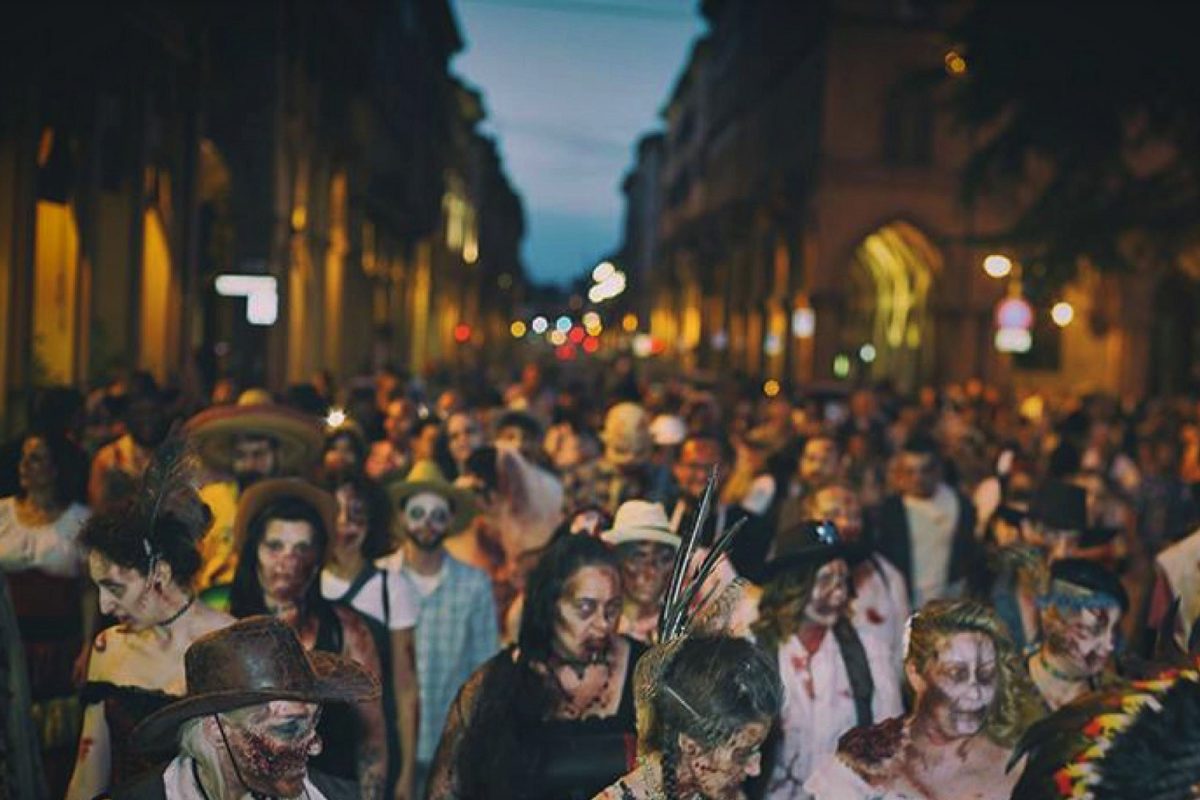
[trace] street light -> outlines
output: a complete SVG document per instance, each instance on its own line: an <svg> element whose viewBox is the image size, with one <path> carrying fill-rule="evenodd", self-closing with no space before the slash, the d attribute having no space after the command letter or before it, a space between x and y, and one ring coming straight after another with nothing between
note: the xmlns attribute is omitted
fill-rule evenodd
<svg viewBox="0 0 1200 800"><path fill-rule="evenodd" d="M1011 273L1013 266L1012 261L1006 256L999 254L988 255L984 260L983 265L984 270L990 277L998 279L1006 277Z"/></svg>
<svg viewBox="0 0 1200 800"><path fill-rule="evenodd" d="M1058 327L1063 328L1067 326L1073 321L1075 314L1073 306L1068 302L1064 301L1060 301L1053 306L1051 310L1051 319Z"/></svg>

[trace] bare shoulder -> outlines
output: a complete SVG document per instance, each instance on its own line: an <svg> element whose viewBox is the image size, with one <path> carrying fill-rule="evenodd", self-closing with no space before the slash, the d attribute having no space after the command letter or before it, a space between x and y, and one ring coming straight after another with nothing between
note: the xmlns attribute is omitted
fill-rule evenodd
<svg viewBox="0 0 1200 800"><path fill-rule="evenodd" d="M211 608L200 603L196 615L195 627L197 636L204 635L226 627L236 621L231 615Z"/></svg>

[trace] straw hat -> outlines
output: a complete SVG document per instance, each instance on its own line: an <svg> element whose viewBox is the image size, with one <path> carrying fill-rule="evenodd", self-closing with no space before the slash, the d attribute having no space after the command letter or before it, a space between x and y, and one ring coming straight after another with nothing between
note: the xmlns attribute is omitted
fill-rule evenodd
<svg viewBox="0 0 1200 800"><path fill-rule="evenodd" d="M402 479L398 475L386 476L382 479L394 508L398 511L411 496L429 491L447 500L451 507L452 515L448 531L454 533L465 527L478 512L473 494L446 481L441 471L433 461L425 459L416 462Z"/></svg>
<svg viewBox="0 0 1200 800"><path fill-rule="evenodd" d="M671 529L665 510L661 504L642 500L630 500L620 505L617 510L611 528L601 533L600 538L605 542L613 546L637 542L652 542L666 545L678 550L681 544L681 537Z"/></svg>
<svg viewBox="0 0 1200 800"><path fill-rule="evenodd" d="M185 652L186 695L145 718L133 731L134 744L141 749L168 749L174 747L179 726L187 720L277 700L291 700L310 703L355 702L379 697L379 683L366 669L349 659L323 652L305 652L291 629L277 618L255 615L199 637Z"/></svg>
<svg viewBox="0 0 1200 800"><path fill-rule="evenodd" d="M279 470L288 473L300 473L309 469L322 452L324 441L320 420L288 407L266 402L258 402L255 396L244 393L236 405L217 406L198 413L185 424L184 431L204 461L210 466L226 472L232 472L233 448L236 437L247 435L265 436L274 439L279 445Z"/></svg>
<svg viewBox="0 0 1200 800"><path fill-rule="evenodd" d="M317 511L324 525L327 539L332 540L335 534L338 509L336 497L302 478L288 477L263 479L252 484L239 498L234 524L235 553L240 553L245 543L249 525L261 510L280 498L289 497L295 498L309 505Z"/></svg>

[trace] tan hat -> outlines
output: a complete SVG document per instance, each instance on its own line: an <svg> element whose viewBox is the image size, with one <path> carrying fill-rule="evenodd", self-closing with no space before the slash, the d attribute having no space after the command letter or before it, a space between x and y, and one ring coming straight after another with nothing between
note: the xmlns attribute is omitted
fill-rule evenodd
<svg viewBox="0 0 1200 800"><path fill-rule="evenodd" d="M649 427L649 416L641 405L631 402L621 402L611 407L606 414L600 437L605 445L605 456L611 462L618 465L623 465L640 461L649 455L652 442Z"/></svg>
<svg viewBox="0 0 1200 800"><path fill-rule="evenodd" d="M247 435L259 435L273 438L279 445L279 469L286 473L302 473L310 468L322 452L324 440L321 424L317 418L285 406L254 401L244 393L237 405L216 406L196 414L184 425L184 431L204 461L212 467L227 472L232 472L233 448L236 437Z"/></svg>
<svg viewBox="0 0 1200 800"><path fill-rule="evenodd" d="M383 482L395 509L399 510L410 497L425 492L429 492L442 496L450 503L453 514L449 527L449 532L454 533L465 527L478 512L473 494L446 481L443 474L434 461L423 459L415 463L407 474L402 478L395 474L382 478Z"/></svg>
<svg viewBox="0 0 1200 800"><path fill-rule="evenodd" d="M335 535L338 505L335 497L306 480L294 477L263 479L252 484L239 498L234 524L235 553L240 554L245 543L249 525L263 508L278 499L285 497L293 497L309 505L317 511L325 527L326 538L331 541Z"/></svg>
<svg viewBox="0 0 1200 800"><path fill-rule="evenodd" d="M601 533L600 538L605 542L613 546L637 542L652 542L666 545L678 549L681 544L681 537L671 530L667 514L661 504L642 500L629 500L618 507L611 528Z"/></svg>

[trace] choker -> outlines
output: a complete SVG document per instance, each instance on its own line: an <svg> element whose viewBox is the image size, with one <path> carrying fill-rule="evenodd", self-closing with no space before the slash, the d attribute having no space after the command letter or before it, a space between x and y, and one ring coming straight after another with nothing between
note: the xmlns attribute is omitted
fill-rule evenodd
<svg viewBox="0 0 1200 800"><path fill-rule="evenodd" d="M1045 649L1039 649L1037 656L1040 666L1052 677L1062 682L1073 684L1084 683L1091 683L1090 677L1078 677L1069 675L1051 665L1045 656Z"/></svg>
<svg viewBox="0 0 1200 800"><path fill-rule="evenodd" d="M195 601L195 595L192 595L184 605L176 612L166 619L156 623L156 626L165 628L169 627L187 612L191 608Z"/></svg>

